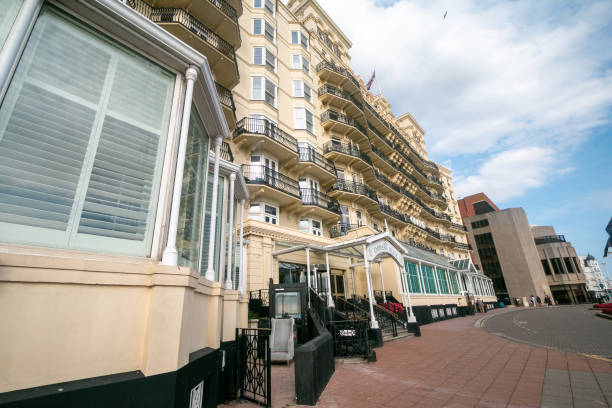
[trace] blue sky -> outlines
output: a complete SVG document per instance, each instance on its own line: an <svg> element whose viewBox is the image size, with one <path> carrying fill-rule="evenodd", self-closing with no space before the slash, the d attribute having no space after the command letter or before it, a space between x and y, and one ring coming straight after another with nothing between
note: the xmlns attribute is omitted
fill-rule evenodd
<svg viewBox="0 0 612 408"><path fill-rule="evenodd" d="M395 115L410 111L426 132L425 138L430 158L452 168L458 197L484 191L502 208L522 206L526 210L531 224L552 225L572 243L580 254L591 253L601 260L606 234L604 229L612 214L612 43L612 0L571 1L551 0L525 1L463 0L318 0L352 42L352 67L366 82L375 67L377 81L372 88L377 94L380 89L390 103Z"/></svg>

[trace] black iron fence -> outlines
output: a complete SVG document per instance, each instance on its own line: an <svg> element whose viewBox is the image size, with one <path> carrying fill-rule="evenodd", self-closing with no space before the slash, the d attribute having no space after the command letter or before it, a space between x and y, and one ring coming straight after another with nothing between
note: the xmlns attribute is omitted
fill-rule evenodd
<svg viewBox="0 0 612 408"><path fill-rule="evenodd" d="M261 290L249 291L249 297L248 310L252 313L259 317L269 317L269 291L266 289L259 289Z"/></svg>
<svg viewBox="0 0 612 408"><path fill-rule="evenodd" d="M256 134L265 136L277 142L287 148L298 153L298 144L297 140L286 132L279 129L277 125L266 119L254 118L245 117L238 122L235 130L234 137L243 134Z"/></svg>
<svg viewBox="0 0 612 408"><path fill-rule="evenodd" d="M236 329L237 351L237 383L240 389L239 398L249 400L271 408L271 374L270 329Z"/></svg>
<svg viewBox="0 0 612 408"><path fill-rule="evenodd" d="M356 87L360 87L359 83L349 71L342 67L336 65L327 61L323 61L316 66L316 71L319 72L325 69L335 72L348 78Z"/></svg>
<svg viewBox="0 0 612 408"><path fill-rule="evenodd" d="M369 325L367 320L335 320L329 322L329 326L334 342L334 353L335 357L343 358L352 357L359 357L368 358L371 353L371 348L368 339L368 331Z"/></svg>
<svg viewBox="0 0 612 408"><path fill-rule="evenodd" d="M227 161L232 162L234 161L234 157L230 147L228 143L223 141L220 150L220 155L222 159ZM214 146L212 145L211 145L210 150L214 155Z"/></svg>
<svg viewBox="0 0 612 408"><path fill-rule="evenodd" d="M281 173L263 165L248 165L244 164L242 168L243 175L247 184L260 184L268 186L298 198L300 197L300 191L298 182Z"/></svg>
<svg viewBox="0 0 612 408"><path fill-rule="evenodd" d="M217 83L215 83L217 92L221 103L222 104L230 108L234 113L235 115L235 110L236 110L232 94L230 90Z"/></svg>
<svg viewBox="0 0 612 408"><path fill-rule="evenodd" d="M358 228L362 226L362 225L346 223L339 223L330 227L330 238L335 238L346 235L349 231Z"/></svg>
<svg viewBox="0 0 612 408"><path fill-rule="evenodd" d="M318 95L321 96L327 93L349 101L350 101L361 110L363 110L363 105L356 99L351 95L346 92L329 85L322 85L318 90Z"/></svg>
<svg viewBox="0 0 612 408"><path fill-rule="evenodd" d="M314 205L328 210L337 214L341 214L340 205L338 201L319 191L315 189L305 188L300 189L302 204L305 205Z"/></svg>

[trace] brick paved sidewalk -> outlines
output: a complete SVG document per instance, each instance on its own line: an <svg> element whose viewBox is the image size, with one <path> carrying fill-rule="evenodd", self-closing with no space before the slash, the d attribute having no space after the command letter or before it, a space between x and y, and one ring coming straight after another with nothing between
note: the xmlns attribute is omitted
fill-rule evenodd
<svg viewBox="0 0 612 408"><path fill-rule="evenodd" d="M390 342L377 349L378 362L357 364L337 363L335 373L316 406L325 407L388 407L539 407L542 402L543 389L549 395L555 395L555 387L562 385L564 372L574 386L592 386L593 377L602 390L601 399L606 397L612 402L612 391L606 381L612 378L612 364L574 354L549 350L511 342L490 334L473 325L483 315L477 315L449 320L421 327L423 336ZM558 399L544 401L543 406L607 406L604 399L603 405L573 403L572 395L558 393ZM291 400L284 402L275 399L273 407L281 407L294 404ZM504 313L512 309L497 309L485 315ZM589 388L575 388L583 393L589 392Z"/></svg>

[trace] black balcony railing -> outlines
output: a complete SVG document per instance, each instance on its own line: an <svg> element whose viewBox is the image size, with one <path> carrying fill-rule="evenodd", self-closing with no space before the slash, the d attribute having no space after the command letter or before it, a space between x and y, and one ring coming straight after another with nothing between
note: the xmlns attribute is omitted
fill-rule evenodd
<svg viewBox="0 0 612 408"><path fill-rule="evenodd" d="M367 138L367 132L365 128L361 125L353 118L343 114L337 112L333 110L328 110L321 114L321 121L323 122L329 120L331 120L351 126L357 129Z"/></svg>
<svg viewBox="0 0 612 408"><path fill-rule="evenodd" d="M398 211L393 209L388 205L381 203L379 203L379 207L382 212L393 217L394 218L404 223L409 223L406 216Z"/></svg>
<svg viewBox="0 0 612 408"><path fill-rule="evenodd" d="M159 8L150 6L141 0L128 0L127 4L132 8L152 21L156 23L176 23L180 24L228 58L236 64L235 52L233 46L215 33L186 11L180 8Z"/></svg>
<svg viewBox="0 0 612 408"><path fill-rule="evenodd" d="M467 231L467 229L464 225L451 222L451 228L454 228L463 231Z"/></svg>
<svg viewBox="0 0 612 408"><path fill-rule="evenodd" d="M322 85L318 90L318 95L321 96L326 93L333 95L346 100L350 101L361 110L363 111L363 105L356 99L351 95L346 92L329 85Z"/></svg>
<svg viewBox="0 0 612 408"><path fill-rule="evenodd" d="M268 186L280 191L298 198L300 197L300 190L297 181L270 168L262 165L242 165L243 175L247 184L259 184Z"/></svg>
<svg viewBox="0 0 612 408"><path fill-rule="evenodd" d="M337 214L341 214L340 207L338 201L319 191L314 189L304 188L300 188L301 198L303 205L312 205L320 207Z"/></svg>
<svg viewBox="0 0 612 408"><path fill-rule="evenodd" d="M564 235L553 235L551 236L544 236L535 238L534 240L536 244L554 243L557 242L566 242Z"/></svg>
<svg viewBox="0 0 612 408"><path fill-rule="evenodd" d="M251 118L246 117L238 121L234 136L235 137L242 134L256 134L265 136L275 141L298 154L298 143L296 139L280 129L274 124L267 119Z"/></svg>
<svg viewBox="0 0 612 408"><path fill-rule="evenodd" d="M238 15L235 9L228 3L224 0L207 0L207 2L211 4L220 10L228 17L233 20L238 24Z"/></svg>
<svg viewBox="0 0 612 408"><path fill-rule="evenodd" d="M427 246L421 243L412 240L410 241L400 241L405 245L406 245L421 249L428 251L432 253L437 253L435 249Z"/></svg>
<svg viewBox="0 0 612 408"><path fill-rule="evenodd" d="M329 141L323 145L323 150L324 154L331 152L337 152L359 158L368 164L372 165L371 159L364 153L359 150L356 146L333 141Z"/></svg>
<svg viewBox="0 0 612 408"><path fill-rule="evenodd" d="M217 83L215 84L216 88L221 104L228 107L235 113L236 110L232 94L230 90Z"/></svg>
<svg viewBox="0 0 612 408"><path fill-rule="evenodd" d="M233 154L229 145L227 142L222 142L222 143L220 151L220 155L222 159L233 163L234 159ZM215 146L211 145L210 151L214 154L214 147Z"/></svg>
<svg viewBox="0 0 612 408"><path fill-rule="evenodd" d="M345 223L339 223L335 225L333 225L330 229L330 238L334 238L346 235L349 231L360 227L364 225L362 225Z"/></svg>
<svg viewBox="0 0 612 408"><path fill-rule="evenodd" d="M346 77L357 87L360 87L359 83L349 71L344 68L327 61L323 61L316 66L316 71L319 72L324 69L327 69L337 73Z"/></svg>
<svg viewBox="0 0 612 408"><path fill-rule="evenodd" d="M327 159L321 154L314 149L310 147L302 146L298 146L299 162L311 162L336 176L336 170L335 165L331 161Z"/></svg>
<svg viewBox="0 0 612 408"><path fill-rule="evenodd" d="M465 243L459 242L455 242L455 247L459 249L469 250L473 249L471 247L471 245Z"/></svg>
<svg viewBox="0 0 612 408"><path fill-rule="evenodd" d="M374 201L378 202L377 196L374 190L371 189L364 184L360 182L351 181L340 179L330 187L329 191L342 191L360 195L368 197Z"/></svg>

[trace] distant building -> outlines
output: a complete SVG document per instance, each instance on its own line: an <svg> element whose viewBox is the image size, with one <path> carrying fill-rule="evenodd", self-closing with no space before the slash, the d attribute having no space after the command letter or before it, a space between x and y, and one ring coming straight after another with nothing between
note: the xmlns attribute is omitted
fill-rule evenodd
<svg viewBox="0 0 612 408"><path fill-rule="evenodd" d="M604 298L608 291L611 289L605 279L597 261L591 254L584 256L578 256L583 270L586 283L586 289L593 301L598 301Z"/></svg>
<svg viewBox="0 0 612 408"><path fill-rule="evenodd" d="M487 199L482 200L464 199L459 201L460 209L467 214L477 214L464 219L464 224L468 231L468 240L473 246L472 256L476 264L480 266L484 274L492 279L494 287L498 300L508 303L517 303L516 298L520 299L519 303L525 303L533 295L543 300L545 294L550 294L550 289L542 269L539 256L531 232L527 216L522 208L513 208L502 210L494 210L498 208L484 195L480 194Z"/></svg>
<svg viewBox="0 0 612 408"><path fill-rule="evenodd" d="M578 261L577 254L571 243L566 241L564 235L557 235L552 226L533 226L531 229L540 257L543 268L555 301L562 304L571 303L579 303L587 301L587 295L585 281L585 277Z"/></svg>

